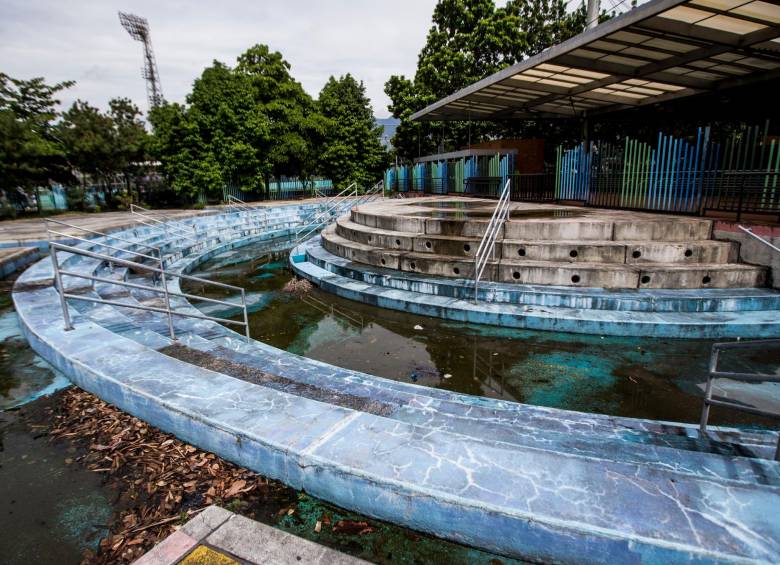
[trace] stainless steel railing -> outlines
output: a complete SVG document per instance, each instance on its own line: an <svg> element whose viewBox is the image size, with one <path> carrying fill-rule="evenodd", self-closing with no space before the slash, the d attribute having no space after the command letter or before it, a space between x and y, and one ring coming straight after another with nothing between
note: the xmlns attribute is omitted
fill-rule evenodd
<svg viewBox="0 0 780 565"><path fill-rule="evenodd" d="M173 234L177 236L194 242L197 241L189 236L196 234L195 228L190 226L182 225L178 223L174 224L175 219L163 213L149 210L131 203L131 214L137 216L137 222L152 228L162 229L166 235Z"/></svg>
<svg viewBox="0 0 780 565"><path fill-rule="evenodd" d="M756 239L770 248L776 252L780 253L780 249L769 241L754 233L753 233L751 229L741 225L738 225L738 228L752 237Z"/></svg>
<svg viewBox="0 0 780 565"><path fill-rule="evenodd" d="M495 259L495 244L501 228L507 217L509 209L510 180L507 180L502 191L487 228L483 236L479 246L475 254L474 265L474 299L476 303L479 300L478 293L479 282L483 274L487 264L491 256Z"/></svg>
<svg viewBox="0 0 780 565"><path fill-rule="evenodd" d="M336 195L329 198L325 204L325 208L316 213L311 219L297 230L295 245L299 244L312 236L318 231L334 220L334 214L337 218L341 212L341 208L346 204L351 205L352 201L357 195L357 188L356 183L352 183Z"/></svg>
<svg viewBox="0 0 780 565"><path fill-rule="evenodd" d="M349 194L340 201L331 206L325 211L305 224L303 229L298 231L299 235L303 231L303 235L300 235L293 244L297 245L308 239L320 230L329 225L351 208L360 206L383 195L384 188L383 181L380 181L370 189L358 197L356 188Z"/></svg>
<svg viewBox="0 0 780 565"><path fill-rule="evenodd" d="M715 396L713 389L713 380L719 378L748 382L780 382L780 375L774 374L728 372L718 370L719 354L725 350L733 350L763 348L774 346L780 346L780 339L771 339L767 340L743 341L715 343L712 347L707 378L700 422L700 430L702 434L706 433L711 406L726 407L765 417L780 419L780 413L747 406L724 397ZM780 461L780 437L779 437L774 459Z"/></svg>
<svg viewBox="0 0 780 565"><path fill-rule="evenodd" d="M69 299L166 314L171 339L176 341L173 316L206 320L244 327L247 339L251 339L245 290L240 287L206 279L165 270L163 259L96 242L84 240L88 243L103 246L159 262L159 268L135 261L50 241L50 254L54 271L55 287L59 296L66 330L72 330L73 326L66 301ZM75 255L80 255L111 264L116 264L142 271L150 272L159 275L162 287L141 284L62 269L57 254L59 250ZM62 281L63 275L93 282L98 282L157 293L163 295L164 307L148 306L86 296L67 292ZM178 311L171 307L171 296L243 308L243 321L239 321L196 313ZM180 292L169 291L167 284L167 277L193 281L240 292L241 303L232 302Z"/></svg>
<svg viewBox="0 0 780 565"><path fill-rule="evenodd" d="M258 209L253 207L247 204L242 200L232 195L228 195L226 200L227 208L231 210L235 210L239 212L254 212Z"/></svg>
<svg viewBox="0 0 780 565"><path fill-rule="evenodd" d="M384 196L384 182L381 180L378 182L355 202L350 204L351 208L359 207L367 202L369 202Z"/></svg>
<svg viewBox="0 0 780 565"><path fill-rule="evenodd" d="M72 234L68 234L50 229L49 224L56 224L108 239L118 241L144 249L155 250L159 255L161 252L160 247L126 239L118 236L87 228L66 222L49 218L44 218L45 228L49 236L53 234L68 238L73 238ZM90 239L89 243L94 243ZM47 239L51 240L51 236Z"/></svg>

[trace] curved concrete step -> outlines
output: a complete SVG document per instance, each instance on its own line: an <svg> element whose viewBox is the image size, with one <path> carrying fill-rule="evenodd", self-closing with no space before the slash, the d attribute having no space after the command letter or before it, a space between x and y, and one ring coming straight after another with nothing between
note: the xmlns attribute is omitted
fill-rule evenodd
<svg viewBox="0 0 780 565"><path fill-rule="evenodd" d="M538 330L607 335L642 336L686 338L758 337L775 337L780 335L780 317L777 310L736 312L668 312L614 311L565 308L548 306L543 307L489 302L479 303L417 292L397 290L360 282L333 274L307 261L294 260L292 265L297 273L328 291L349 299L407 312L459 321ZM302 250L294 251L295 256L306 255L305 248L320 243L313 240Z"/></svg>
<svg viewBox="0 0 780 565"><path fill-rule="evenodd" d="M733 288L763 286L767 268L741 264L701 264L654 263L642 264L570 262L508 259L498 257L488 263L482 279L538 285L576 286L606 288ZM321 232L323 246L331 253L366 264L404 271L448 277L473 278L474 260L412 251L387 250L373 245L356 242L339 235L340 226L330 226Z"/></svg>
<svg viewBox="0 0 780 565"><path fill-rule="evenodd" d="M340 505L514 555L555 560L573 560L587 547L589 556L609 555L612 560L657 559L670 563L702 559L732 559L773 560L780 552L778 522L767 518L780 504L780 496L772 490L756 486L718 485L711 480L677 475L670 484L668 474L630 463L610 465L567 454L481 442L445 432L424 430L415 426L259 387L156 354L143 346L86 323L69 332L58 332L57 350L44 347L58 321L54 309L40 308L43 302L57 300L50 288L27 293L27 305L19 301L20 316L32 342L59 367L69 366L69 375L83 388L97 392L106 400L188 441ZM213 399L241 399L227 404ZM717 500L720 510L714 513L711 506ZM720 520L728 514L728 527ZM124 362L115 359L120 351Z"/></svg>
<svg viewBox="0 0 780 565"><path fill-rule="evenodd" d="M751 471L747 460L737 458L737 470L728 470L730 458L696 454L687 463L681 450L670 453L673 441L659 447L654 460L648 445L633 446L624 433L662 431L669 423L602 417L479 399L451 402L457 395L445 391L432 392L411 413L425 415L424 409L447 414L440 422L466 422L470 417L482 423L471 436L452 429L437 429L432 420L402 420L260 386L158 353L143 343L81 319L68 333L63 330L56 292L45 283L51 279L50 262L40 263L23 274L13 295L21 326L34 348L81 387L192 444L344 507L508 555L546 561L689 563L693 561L775 562L780 557L780 485L775 477L780 463L763 461ZM197 263L199 258L240 243L210 240L211 249L182 255L175 268ZM494 418L515 417L518 431L532 431L524 439L519 435L506 442L496 437L514 430L510 424L496 421L494 428L488 410L496 410ZM536 420L536 428L547 430L535 438L531 427L523 430L523 421ZM602 452L588 452L599 447L598 429L604 432L605 448ZM770 444L776 434L749 434ZM413 387L383 388L415 395ZM331 376L321 363L319 378L325 381ZM715 463L716 471L704 477L705 465ZM664 467L665 455L682 464ZM209 340L199 335L193 342L204 346ZM73 263L88 272L95 266Z"/></svg>
<svg viewBox="0 0 780 565"><path fill-rule="evenodd" d="M544 285L510 284L486 281L480 285L479 294L480 300L504 303L584 309L657 312L731 312L765 310L780 310L780 292L767 288L699 289L695 290L617 289L612 290ZM377 267L349 260L330 252L318 245L306 246L305 255L299 256L301 260L305 259L326 270L345 277L370 284L398 290L404 290L466 300L474 300L474 280L430 276Z"/></svg>
<svg viewBox="0 0 780 565"><path fill-rule="evenodd" d="M671 241L684 242L710 239L712 231L712 221L698 218L564 206L520 203L510 203L509 217L499 238L529 241ZM481 237L488 225L492 210L478 214L468 211L450 211L430 208L419 202L386 201L362 206L351 211L351 221L365 226L386 230L419 234ZM452 198L438 198L427 203L446 202ZM484 202L490 207L495 207L495 201L480 201L476 199L472 202Z"/></svg>
<svg viewBox="0 0 780 565"><path fill-rule="evenodd" d="M221 336L229 336L233 333L212 322L176 317L174 321L179 343L240 366L236 368L238 374L247 374L243 367L253 367L288 381L268 380L259 384L289 393L319 400L326 396L333 403L338 397L366 399L368 406L382 406L379 415L437 430L445 430L491 443L505 443L545 450L560 451L608 463L620 461L653 466L677 473L704 477L728 483L780 484L780 469L753 458L765 450L721 440L714 443L690 436L690 429L669 427L663 430L634 432L629 436L608 436L602 426L594 425L601 416L595 415L590 428L583 427L581 421L576 429L571 429L560 411L557 419L526 417L521 423L517 417L500 416L495 410L485 410L467 398L440 399L433 404L432 389L413 385L386 386L394 382L343 369L324 375L312 370L312 361L301 358L297 367L289 362L290 355L256 342L242 343L241 352L226 348L214 342ZM103 327L158 350L174 343L168 338L167 317L159 313L77 302L77 310ZM100 283L92 294L97 297L134 304L147 304L160 298L156 293ZM722 456L730 452L733 457L726 466ZM121 273L115 272L108 275L120 280L124 278Z"/></svg>
<svg viewBox="0 0 780 565"><path fill-rule="evenodd" d="M734 242L700 240L687 242L663 241L641 241L631 242L607 240L594 240L585 242L578 240L534 241L503 239L495 244L496 256L501 258L535 261L610 263L662 263L666 264L677 263L689 264L704 263L711 264L737 262L739 246ZM481 242L480 238L474 237L429 235L424 233L401 232L368 227L354 222L348 217L338 218L336 231L339 236L355 242L395 251L402 251L451 256L456 259L473 258Z"/></svg>

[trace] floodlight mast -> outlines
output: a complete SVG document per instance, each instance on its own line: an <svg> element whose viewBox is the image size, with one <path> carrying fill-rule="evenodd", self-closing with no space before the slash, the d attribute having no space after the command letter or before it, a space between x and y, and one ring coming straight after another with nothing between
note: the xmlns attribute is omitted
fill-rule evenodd
<svg viewBox="0 0 780 565"><path fill-rule="evenodd" d="M142 43L144 47L144 65L142 71L142 76L146 82L146 86L149 109L151 110L164 102L157 63L153 52L148 22L145 18L135 15L121 12L118 12L120 23L127 31L133 39Z"/></svg>

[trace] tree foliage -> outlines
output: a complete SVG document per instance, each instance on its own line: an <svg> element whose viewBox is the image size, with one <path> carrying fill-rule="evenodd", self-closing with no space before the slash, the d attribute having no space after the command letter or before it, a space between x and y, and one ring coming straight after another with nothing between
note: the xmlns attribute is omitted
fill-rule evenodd
<svg viewBox="0 0 780 565"><path fill-rule="evenodd" d="M266 45L256 45L241 55L234 69L216 60L195 82L185 105L169 104L156 109L150 117L155 129L152 148L161 161L164 171L177 191L193 196L202 190L212 194L221 194L221 187L226 184L237 186L244 190L263 190L271 176L310 176L316 169L315 150L324 130L323 120L317 113L314 101L290 75L290 66L278 52L272 52Z"/></svg>
<svg viewBox="0 0 780 565"><path fill-rule="evenodd" d="M496 7L493 0L441 0L436 6L426 41L418 57L417 69L413 79L397 75L391 76L385 85L385 91L391 100L389 109L394 117L402 119L392 143L401 157L411 157L449 148L444 143L445 138L457 147L481 140L484 136L502 134L505 126L483 123L468 124L459 122L439 123L412 123L409 116L430 104L508 66L535 54L582 31L585 21L584 5L572 13L567 13L564 0L509 0L504 7Z"/></svg>
<svg viewBox="0 0 780 565"><path fill-rule="evenodd" d="M318 106L325 125L324 137L319 154L319 172L339 186L347 185L354 182L361 186L365 186L381 176L381 172L388 163L388 155L381 143L382 127L376 125L369 99L367 98L364 85L349 74L336 79L331 76L319 94Z"/></svg>
<svg viewBox="0 0 780 565"><path fill-rule="evenodd" d="M43 78L34 78L30 80L14 79L0 72L0 189L13 200L17 189L26 189L47 184L50 179L63 180L69 178L63 149L55 133L53 122L57 116L56 105L60 102L55 98L58 92L71 86L73 82L64 82L52 85L45 83Z"/></svg>
<svg viewBox="0 0 780 565"><path fill-rule="evenodd" d="M62 116L62 120L57 126L57 133L68 162L74 173L78 172L84 184L87 180L102 185L110 204L116 190L113 185L116 179L121 178L125 180L125 190L131 192L131 177L142 169L147 143L147 133L140 118L141 112L130 100L123 98L109 100L109 111L105 113L83 101L78 100Z"/></svg>

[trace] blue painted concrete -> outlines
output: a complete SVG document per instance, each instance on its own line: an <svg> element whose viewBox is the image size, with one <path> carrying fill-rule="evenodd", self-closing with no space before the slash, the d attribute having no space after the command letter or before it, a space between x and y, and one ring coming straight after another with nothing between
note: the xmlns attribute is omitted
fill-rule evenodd
<svg viewBox="0 0 780 565"><path fill-rule="evenodd" d="M608 289L497 283L486 281L480 284L479 297L482 301L513 304L556 307L625 311L660 312L716 312L762 310L780 310L780 292L767 288L754 288L675 290L655 289ZM302 256L315 265L340 276L382 287L466 300L474 300L473 281L469 280L427 276L415 273L379 268L359 263L334 255L312 241L311 245L301 246L295 258L296 263L303 262Z"/></svg>
<svg viewBox="0 0 780 565"><path fill-rule="evenodd" d="M770 563L780 559L780 464L764 459L777 440L777 433L716 430L711 438L701 438L692 426L578 413L473 397L381 379L308 360L256 343L247 343L235 333L208 321L176 319L183 343L296 380L330 394L327 402L306 396L292 388L255 385L169 357L155 350L171 342L159 331L159 315L109 308L74 310L74 330L65 333L55 291L49 286L26 286L52 277L48 261L32 266L19 280L14 299L24 331L34 348L79 385L127 411L202 448L342 506L493 551L543 561L591 563ZM172 242L172 269L193 269L204 260L255 238L270 237L262 225L241 225L236 216L221 223L215 216L202 222L203 245ZM374 401L359 411L336 401L339 392ZM67 267L102 272L102 264L72 258ZM723 456L716 451L740 448L742 456ZM88 292L111 293L111 285L101 285ZM143 238L155 235L140 229L133 237ZM142 293L126 297L128 301L145 299Z"/></svg>
<svg viewBox="0 0 780 565"><path fill-rule="evenodd" d="M295 272L326 290L344 298L401 311L464 322L537 330L621 336L641 336L696 339L711 338L763 338L780 336L780 293L769 289L720 289L689 291L653 291L647 290L610 292L599 289L564 289L560 287L529 287L517 290L497 283L485 283L487 301L476 302L463 298L473 294L468 281L454 281L429 277L408 277L399 273L391 274L344 260L324 250L316 238L293 250L293 254L307 253L308 262L290 262ZM491 300L498 295L505 300Z"/></svg>
<svg viewBox="0 0 780 565"><path fill-rule="evenodd" d="M17 252L0 261L0 279L5 278L21 270L31 264L40 259L40 254L37 248L19 248Z"/></svg>

